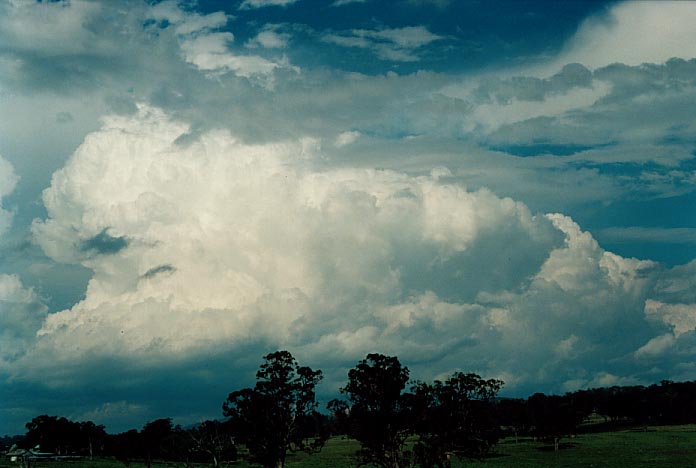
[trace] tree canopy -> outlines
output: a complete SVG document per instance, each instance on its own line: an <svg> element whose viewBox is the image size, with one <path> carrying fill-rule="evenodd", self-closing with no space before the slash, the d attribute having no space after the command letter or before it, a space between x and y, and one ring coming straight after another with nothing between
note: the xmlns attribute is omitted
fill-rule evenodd
<svg viewBox="0 0 696 468"><path fill-rule="evenodd" d="M282 468L285 464L287 452L298 450L310 452L320 449L326 439L317 430L318 415L315 388L322 377L322 373L305 366L300 366L288 351L279 351L266 355L263 363L256 374L257 382L253 388L245 388L231 393L223 405L223 414L229 418L230 427L235 438L246 446L253 461L269 468Z"/></svg>
<svg viewBox="0 0 696 468"><path fill-rule="evenodd" d="M347 434L359 441L362 447L358 455L363 464L371 463L383 468L397 468L403 465L409 454L404 449L404 443L409 434L410 419L408 414L410 400L403 392L409 377L409 370L399 362L398 358L377 354L370 354L349 371L347 385L340 390L348 396L350 405L335 399L330 402L329 407L339 419L343 420Z"/></svg>
<svg viewBox="0 0 696 468"><path fill-rule="evenodd" d="M444 382L437 380L432 384L421 383L414 386L414 433L419 436L414 449L415 455L421 467L449 467L451 456L471 458L483 458L499 439L500 430L492 406L492 401L503 384L500 380L485 380L476 374L456 372Z"/></svg>

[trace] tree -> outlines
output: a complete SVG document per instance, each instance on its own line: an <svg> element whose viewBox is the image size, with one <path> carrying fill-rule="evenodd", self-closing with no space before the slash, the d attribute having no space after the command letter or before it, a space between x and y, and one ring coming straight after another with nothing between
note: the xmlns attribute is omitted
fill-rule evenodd
<svg viewBox="0 0 696 468"><path fill-rule="evenodd" d="M531 425L531 420L526 400L514 398L504 398L497 401L496 405L497 415L499 425L503 428L506 433L515 437L517 443L519 435L527 433Z"/></svg>
<svg viewBox="0 0 696 468"><path fill-rule="evenodd" d="M105 427L102 425L97 425L91 421L78 423L82 441L88 450L90 460L93 460L94 451L95 447L101 450L105 442L107 435L105 431Z"/></svg>
<svg viewBox="0 0 696 468"><path fill-rule="evenodd" d="M131 467L131 461L139 456L141 452L140 444L141 446L140 435L137 430L133 429L116 435L110 436L107 440L108 445L107 452L113 455L117 460L121 462L127 467Z"/></svg>
<svg viewBox="0 0 696 468"><path fill-rule="evenodd" d="M432 385L421 383L414 386L414 409L415 433L419 436L414 451L420 466L424 468L434 467L447 468L451 465L451 456L463 458L483 458L498 440L500 432L491 402L502 386L503 382L499 380L485 380L475 374L466 374L457 372L444 382L436 380Z"/></svg>
<svg viewBox="0 0 696 468"><path fill-rule="evenodd" d="M253 461L270 468L284 468L287 451L304 451L308 453L320 450L326 439L316 431L316 422L320 419L316 409L315 388L322 378L321 370L315 371L308 367L300 366L288 351L277 351L266 356L256 375L257 381L254 388L247 388L230 393L223 406L223 414L228 417L233 434L238 441L245 444Z"/></svg>
<svg viewBox="0 0 696 468"><path fill-rule="evenodd" d="M29 447L39 446L41 450L61 454L66 454L80 447L80 425L63 417L43 415L34 418L24 426L27 427L26 442Z"/></svg>
<svg viewBox="0 0 696 468"><path fill-rule="evenodd" d="M329 408L343 425L347 434L361 443L361 449L358 453L361 463L367 464L371 463L383 468L399 468L407 459L409 454L404 449L405 441L409 434L409 419L410 398L402 393L409 378L409 370L399 362L397 358L378 354L368 354L366 359L360 361L348 374L348 384L340 391L348 396L349 403L333 399L329 404Z"/></svg>
<svg viewBox="0 0 696 468"><path fill-rule="evenodd" d="M231 461L237 459L237 451L229 429L226 424L218 421L208 420L195 427L188 430L187 433L191 440L194 451L205 455L208 460L212 459L213 466L218 467L224 460Z"/></svg>
<svg viewBox="0 0 696 468"><path fill-rule="evenodd" d="M555 451L559 451L559 444L562 437L574 434L585 416L578 408L574 407L571 398L554 395L547 396L541 393L537 393L528 398L527 402L534 430L534 434L538 437L552 441Z"/></svg>
<svg viewBox="0 0 696 468"><path fill-rule="evenodd" d="M179 429L173 426L171 418L162 418L146 423L139 435L142 446L141 445L142 452L145 457L146 467L150 467L154 459L171 459L173 452L177 446L175 442L175 429Z"/></svg>

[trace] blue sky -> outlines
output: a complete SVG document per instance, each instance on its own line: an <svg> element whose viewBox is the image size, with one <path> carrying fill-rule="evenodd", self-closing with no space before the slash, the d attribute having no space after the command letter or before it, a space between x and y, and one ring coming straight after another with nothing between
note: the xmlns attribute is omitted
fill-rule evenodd
<svg viewBox="0 0 696 468"><path fill-rule="evenodd" d="M22 432L24 423L42 412L92 420L117 432L163 416L184 424L220 416L220 404L229 392L250 383L263 353L288 348L302 363L324 370L321 398L332 398L345 380L347 370L370 351L398 355L418 379L433 379L461 369L505 380L504 395L525 396L532 393L694 378L696 311L696 126L696 5L689 2L490 2L433 0L357 1L285 0L122 2L72 0L62 2L0 1L0 433Z"/></svg>

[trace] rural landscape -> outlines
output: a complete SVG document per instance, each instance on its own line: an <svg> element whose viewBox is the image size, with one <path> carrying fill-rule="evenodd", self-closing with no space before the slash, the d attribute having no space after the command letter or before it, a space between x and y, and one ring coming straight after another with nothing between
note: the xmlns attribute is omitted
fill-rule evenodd
<svg viewBox="0 0 696 468"><path fill-rule="evenodd" d="M107 434L103 426L46 415L38 416L26 424L26 435L2 438L5 459L0 466L47 467L194 467L260 466L265 468L314 467L447 468L484 465L496 467L559 466L609 466L613 467L692 466L696 449L696 382L664 382L650 386L599 388L574 392L560 396L537 393L526 399L496 398L504 381L483 379L475 374L455 373L443 382L409 382L409 370L394 357L371 353L350 370L347 384L340 390L346 398L329 401L326 412L319 413L314 389L322 377L321 371L300 365L288 351L280 351L267 355L258 370L256 386L231 392L221 409L226 419L208 420L187 428L173 425L170 417L147 422L141 430L131 430L118 434Z"/></svg>
<svg viewBox="0 0 696 468"><path fill-rule="evenodd" d="M0 0L0 468L227 468L696 467L696 0Z"/></svg>

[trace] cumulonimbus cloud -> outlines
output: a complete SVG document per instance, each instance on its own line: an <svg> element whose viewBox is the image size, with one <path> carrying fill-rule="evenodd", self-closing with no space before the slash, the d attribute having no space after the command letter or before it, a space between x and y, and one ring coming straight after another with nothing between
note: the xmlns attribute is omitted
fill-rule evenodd
<svg viewBox="0 0 696 468"><path fill-rule="evenodd" d="M158 339L164 350L181 350L207 342L264 333L287 341L290 330L304 319L337 313L356 302L394 303L419 287L419 270L430 270L427 288L439 288L437 275L453 274L455 256L460 263L479 261L468 253L483 237L507 235L528 240L526 253L512 252L497 274L501 281L515 283L516 272L503 271L535 256L538 264L558 236L546 219L533 216L523 205L485 191L472 192L437 182L437 177L414 178L390 171L359 170L309 171L296 162L312 159L315 143L310 140L268 145L244 145L225 132L211 132L186 147L175 143L187 130L185 125L172 121L156 109L143 107L136 118L109 118L102 130L89 136L63 170L58 171L43 196L50 218L34 223L34 235L47 254L59 261L79 262L95 271L84 300L71 310L51 315L42 332L45 336L94 327L116 327L110 332L125 340L114 344L114 352L141 351ZM82 248L89 241L104 235L123 240L123 250L101 254ZM349 322L370 322L368 306ZM421 254L409 259L405 252L417 245Z"/></svg>
<svg viewBox="0 0 696 468"><path fill-rule="evenodd" d="M560 215L534 215L522 204L483 189L473 192L448 182L445 168L420 177L389 171L354 169L313 170L320 151L319 142L309 139L258 145L245 144L225 131L212 131L186 143L187 126L157 109L142 105L136 116L105 118L103 128L88 136L43 195L49 218L33 223L34 237L47 254L58 261L79 263L95 271L84 300L72 308L47 316L34 347L26 356L40 370L42 358L75 362L94 356L144 359L149 362L182 358L260 339L290 349L330 367L375 350L397 354L425 372L437 373L463 367L506 378L511 386L540 381L568 388L591 383L601 375L621 376L621 359L670 329L668 324L646 318L643 308L661 269L653 262L627 259L605 251L570 218ZM119 248L84 249L98 238Z"/></svg>

